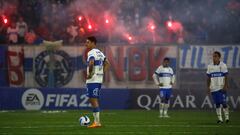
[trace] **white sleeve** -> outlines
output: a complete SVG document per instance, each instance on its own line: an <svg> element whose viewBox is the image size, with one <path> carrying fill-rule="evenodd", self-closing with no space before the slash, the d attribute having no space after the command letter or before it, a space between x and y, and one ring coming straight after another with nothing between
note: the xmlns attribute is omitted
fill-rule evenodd
<svg viewBox="0 0 240 135"><path fill-rule="evenodd" d="M209 65L208 65L206 74L208 74L206 75L210 77L211 75Z"/></svg>
<svg viewBox="0 0 240 135"><path fill-rule="evenodd" d="M222 69L222 73L223 71L224 75L228 74L228 70L226 64L223 64Z"/></svg>
<svg viewBox="0 0 240 135"><path fill-rule="evenodd" d="M172 73L171 82L174 83L175 83L175 76L173 70L171 68L171 75Z"/></svg>
<svg viewBox="0 0 240 135"><path fill-rule="evenodd" d="M95 59L94 53L93 52L89 52L88 55L87 62L91 61L89 60L91 59Z"/></svg>
<svg viewBox="0 0 240 135"><path fill-rule="evenodd" d="M106 57L104 54L105 53L102 53L103 57L103 61L105 61Z"/></svg>
<svg viewBox="0 0 240 135"><path fill-rule="evenodd" d="M157 68L157 69L153 74L152 76L154 81L156 85L159 85L160 84L158 75L159 73L159 68Z"/></svg>

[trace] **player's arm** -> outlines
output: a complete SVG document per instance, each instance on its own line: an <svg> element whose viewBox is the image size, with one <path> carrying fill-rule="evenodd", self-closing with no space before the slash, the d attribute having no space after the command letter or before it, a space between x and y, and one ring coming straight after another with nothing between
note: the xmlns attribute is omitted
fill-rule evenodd
<svg viewBox="0 0 240 135"><path fill-rule="evenodd" d="M158 85L160 84L158 77L156 73L155 72L152 76L153 79L155 84Z"/></svg>
<svg viewBox="0 0 240 135"><path fill-rule="evenodd" d="M224 72L223 70L224 74L224 90L227 90L228 88L228 70L226 65L224 65L223 68Z"/></svg>
<svg viewBox="0 0 240 135"><path fill-rule="evenodd" d="M225 80L224 85L224 90L227 90L228 88L228 78L227 73L224 78L224 82Z"/></svg>
<svg viewBox="0 0 240 135"><path fill-rule="evenodd" d="M173 70L171 68L171 73L172 75L171 80L171 84L172 86L175 82L175 76Z"/></svg>
<svg viewBox="0 0 240 135"><path fill-rule="evenodd" d="M104 60L103 69L104 72L108 71L108 70L110 66L110 65L109 61L105 58Z"/></svg>
<svg viewBox="0 0 240 135"><path fill-rule="evenodd" d="M211 78L209 68L208 66L207 71L207 93L210 94L210 88Z"/></svg>
<svg viewBox="0 0 240 135"><path fill-rule="evenodd" d="M87 79L93 78L92 77L94 74L93 67L94 69L94 59L90 59L89 62L89 66L88 64L89 67Z"/></svg>
<svg viewBox="0 0 240 135"><path fill-rule="evenodd" d="M157 70L153 73L152 77L154 81L154 83L158 86L162 86L163 85L162 82L161 84L158 76L158 72L157 71L159 70Z"/></svg>
<svg viewBox="0 0 240 135"><path fill-rule="evenodd" d="M175 75L173 74L171 78L171 84L172 86L175 82Z"/></svg>
<svg viewBox="0 0 240 135"><path fill-rule="evenodd" d="M207 78L207 91L209 95L210 93L210 85L211 79L208 75Z"/></svg>

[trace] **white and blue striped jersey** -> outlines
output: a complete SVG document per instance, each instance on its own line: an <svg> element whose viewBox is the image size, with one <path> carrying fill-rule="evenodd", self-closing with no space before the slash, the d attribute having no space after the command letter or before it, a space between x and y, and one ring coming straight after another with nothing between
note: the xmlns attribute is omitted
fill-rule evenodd
<svg viewBox="0 0 240 135"><path fill-rule="evenodd" d="M106 58L104 54L98 49L94 48L95 49L90 50L88 53L87 63L89 63L89 61L93 59L94 61L94 65L93 69L94 75L93 74L92 78L86 80L86 83L102 83L103 81L104 74L103 67L104 61ZM89 74L89 67L87 67L87 74Z"/></svg>
<svg viewBox="0 0 240 135"><path fill-rule="evenodd" d="M225 84L225 77L228 73L228 70L226 64L222 62L221 62L217 65L215 65L212 63L208 65L207 72L208 77L210 77L210 88L211 92L218 91L218 90L222 90Z"/></svg>
<svg viewBox="0 0 240 135"><path fill-rule="evenodd" d="M160 66L159 66L153 75L153 78L156 85L159 85L160 83L164 85L163 86L159 86L160 88L164 88L169 89L167 88L172 88L172 84L174 83L175 79L174 73L171 67L163 67L162 65Z"/></svg>

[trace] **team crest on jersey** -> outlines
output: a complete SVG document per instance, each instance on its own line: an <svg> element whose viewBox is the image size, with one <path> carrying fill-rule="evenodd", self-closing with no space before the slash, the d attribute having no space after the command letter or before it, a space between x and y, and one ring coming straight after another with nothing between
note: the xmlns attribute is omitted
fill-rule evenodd
<svg viewBox="0 0 240 135"><path fill-rule="evenodd" d="M51 79L52 83L53 83L54 87L61 87L65 85L70 82L73 76L73 71L74 73L72 66L72 61L69 55L65 52L61 50L54 50L50 56L50 53L48 51L44 51L39 54L35 59L35 79L38 84L43 87L47 87L49 84L49 80L47 79ZM51 58L51 62L50 60Z"/></svg>

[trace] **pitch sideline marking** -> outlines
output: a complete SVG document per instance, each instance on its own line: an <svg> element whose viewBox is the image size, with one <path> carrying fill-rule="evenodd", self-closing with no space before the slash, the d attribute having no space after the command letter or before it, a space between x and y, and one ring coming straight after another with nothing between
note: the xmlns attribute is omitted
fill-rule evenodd
<svg viewBox="0 0 240 135"><path fill-rule="evenodd" d="M222 125L141 125L137 124L139 125L133 124L135 125L103 125L106 127L112 127L110 128L119 127L178 127L187 128L191 127L204 128L214 128L224 126ZM61 125L45 126L26 126L18 127L10 126L0 127L1 130L1 128L3 129L18 128L22 129L21 128L29 129L44 128L56 128L73 127L80 127L80 126L76 124L77 125L73 124L75 125ZM239 128L240 126L240 125L225 125L225 127L235 128Z"/></svg>
<svg viewBox="0 0 240 135"><path fill-rule="evenodd" d="M103 134L106 135L106 134L110 134L110 135L118 133L125 134L139 134L154 133L162 133L166 134L166 133L170 134L168 133L175 134L194 134L192 133L196 134L195 132L184 132L186 131L180 132L182 131L174 132L159 131L147 132L138 132L122 131L117 131L113 132L99 132L93 134ZM69 134L75 134L73 135L77 134L75 135L82 134L92 134L94 133L90 133L86 132L83 133L79 132L81 133L69 132L57 132L57 134L63 134L65 135L66 133ZM31 134L37 135L41 135L44 133L31 132L33 133L29 133L30 134L33 135ZM208 132L198 132L197 134L208 134ZM56 134L56 132L49 132L46 134ZM5 135L8 134L10 133L1 133L0 131L0 135L3 134ZM24 133L24 134L28 134L28 133Z"/></svg>

